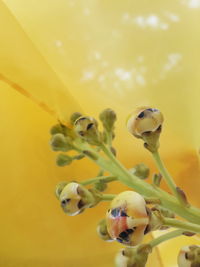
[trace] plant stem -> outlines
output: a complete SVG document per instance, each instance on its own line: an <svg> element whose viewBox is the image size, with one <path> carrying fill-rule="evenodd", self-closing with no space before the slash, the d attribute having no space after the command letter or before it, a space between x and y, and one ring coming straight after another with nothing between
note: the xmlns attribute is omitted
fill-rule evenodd
<svg viewBox="0 0 200 267"><path fill-rule="evenodd" d="M117 177L111 176L97 176L99 177L92 178L84 181L79 184L86 185L87 185L97 182L102 182L106 183L118 180Z"/></svg>
<svg viewBox="0 0 200 267"><path fill-rule="evenodd" d="M156 238L149 242L149 244L150 244L152 248L158 245L163 242L176 237L182 235L182 233L185 231L181 230L176 230L171 232L170 232L166 234L164 234L161 236Z"/></svg>
<svg viewBox="0 0 200 267"><path fill-rule="evenodd" d="M74 146L78 152L84 153L84 151L89 151L96 156L94 157L96 158L88 156L89 158L103 169L119 179L119 181L133 189L142 195L147 197L158 198L161 200L161 205L178 215L192 222L200 224L200 211L198 208L191 206L187 208L183 206L178 202L176 198L159 188L149 184L135 176L135 175L130 173L114 156L110 150L109 150L103 143L101 147L103 151L106 155L107 159L95 151L91 146L84 142L78 141L74 142Z"/></svg>
<svg viewBox="0 0 200 267"><path fill-rule="evenodd" d="M106 131L107 141L107 143L110 149L112 146L112 132L110 131Z"/></svg>
<svg viewBox="0 0 200 267"><path fill-rule="evenodd" d="M153 153L152 154L152 155L155 161L158 168L158 169L162 175L166 182L169 187L174 195L175 196L176 196L178 200L179 198L179 196L177 191L176 188L177 187L173 179L167 170L163 163L161 159L158 151L157 151Z"/></svg>
<svg viewBox="0 0 200 267"><path fill-rule="evenodd" d="M110 201L117 195L113 194L104 194L101 196L101 200L104 201Z"/></svg>
<svg viewBox="0 0 200 267"><path fill-rule="evenodd" d="M168 226L169 226L177 228L187 231L195 233L200 233L200 225L188 222L177 220L178 219L166 218L164 216L163 221L163 225Z"/></svg>

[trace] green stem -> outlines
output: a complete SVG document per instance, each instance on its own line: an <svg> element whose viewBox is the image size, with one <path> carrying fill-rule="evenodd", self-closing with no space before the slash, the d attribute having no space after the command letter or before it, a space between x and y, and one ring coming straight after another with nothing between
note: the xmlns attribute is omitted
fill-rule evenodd
<svg viewBox="0 0 200 267"><path fill-rule="evenodd" d="M113 198L117 195L113 194L104 194L101 196L101 200L104 201L109 201L113 200Z"/></svg>
<svg viewBox="0 0 200 267"><path fill-rule="evenodd" d="M163 225L165 226L169 226L181 229L187 231L195 233L200 233L200 225L188 222L182 221L176 219L168 218L163 218Z"/></svg>
<svg viewBox="0 0 200 267"><path fill-rule="evenodd" d="M110 132L106 131L107 141L108 146L111 147L112 147L112 132L108 131Z"/></svg>
<svg viewBox="0 0 200 267"><path fill-rule="evenodd" d="M168 240L176 237L182 235L182 233L185 231L181 230L177 230L170 232L159 237L154 239L148 243L150 244L152 248L158 245L163 242L167 241Z"/></svg>
<svg viewBox="0 0 200 267"><path fill-rule="evenodd" d="M167 170L163 163L161 159L158 151L155 151L157 152L152 153L154 159L159 170L166 182L169 187L174 195L175 196L176 196L178 200L179 198L179 197L178 193L176 189L177 187L173 179ZM181 200L180 202L182 203Z"/></svg>
<svg viewBox="0 0 200 267"><path fill-rule="evenodd" d="M116 177L112 176L97 176L99 177L92 178L84 181L79 184L86 185L87 185L97 182L102 182L106 183L118 180Z"/></svg>
<svg viewBox="0 0 200 267"><path fill-rule="evenodd" d="M96 156L94 157L87 156L103 169L108 172L117 177L119 181L133 189L142 195L148 197L159 198L161 201L161 205L168 209L174 213L192 222L200 224L200 210L197 208L191 206L187 208L181 205L176 199L176 198L161 189L151 185L140 179L133 174L132 174L121 164L107 147L103 143L101 147L103 151L106 155L108 159L104 158L85 142L77 142L73 144L76 148L76 150L82 153L86 150L91 152Z"/></svg>

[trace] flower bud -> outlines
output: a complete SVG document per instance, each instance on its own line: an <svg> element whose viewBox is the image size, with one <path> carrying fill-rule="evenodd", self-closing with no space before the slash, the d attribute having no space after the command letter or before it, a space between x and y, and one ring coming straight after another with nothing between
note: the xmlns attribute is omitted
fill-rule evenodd
<svg viewBox="0 0 200 267"><path fill-rule="evenodd" d="M149 174L149 172L150 172L148 167L143 163L139 163L141 164L138 164L133 168L129 170L132 174L136 175L138 178L143 179L144 179L148 178Z"/></svg>
<svg viewBox="0 0 200 267"><path fill-rule="evenodd" d="M200 265L200 246L194 245L189 245L191 246L186 246L182 247L178 255L178 266L181 267L199 267Z"/></svg>
<svg viewBox="0 0 200 267"><path fill-rule="evenodd" d="M103 126L106 131L111 132L113 130L114 126L114 124L117 118L116 114L112 109L108 108L104 110L100 113L99 118L102 122Z"/></svg>
<svg viewBox="0 0 200 267"><path fill-rule="evenodd" d="M143 244L133 248L129 248L127 247L123 249L120 250L115 259L115 266L118 267L145 267L148 257L148 255L152 250L149 244Z"/></svg>
<svg viewBox="0 0 200 267"><path fill-rule="evenodd" d="M67 128L63 125L61 124L57 124L53 126L50 130L50 134L53 135L57 134L58 133L65 134L65 128Z"/></svg>
<svg viewBox="0 0 200 267"><path fill-rule="evenodd" d="M98 236L103 240L109 242L113 241L113 240L110 236L107 230L106 221L104 218L103 220L102 220L98 223L97 230Z"/></svg>
<svg viewBox="0 0 200 267"><path fill-rule="evenodd" d="M85 116L81 116L75 121L74 125L74 129L77 135L86 141L90 144L95 145L100 145L101 141L100 134L97 128L98 127L98 123L97 122L93 117Z"/></svg>
<svg viewBox="0 0 200 267"><path fill-rule="evenodd" d="M78 214L84 211L85 209L90 207L94 205L95 201L95 200L92 193L80 184L73 182L71 182L66 185L63 189L59 197L60 202L63 209L65 213L71 216L77 215Z"/></svg>
<svg viewBox="0 0 200 267"><path fill-rule="evenodd" d="M73 160L73 158L65 154L60 154L57 156L56 163L57 165L63 167L61 166L65 166L71 164Z"/></svg>
<svg viewBox="0 0 200 267"><path fill-rule="evenodd" d="M155 132L162 124L164 119L162 113L157 109L147 107L144 107L137 109L137 111L129 117L127 123L127 127L130 133L137 137L142 137L142 133L143 134L147 132Z"/></svg>
<svg viewBox="0 0 200 267"><path fill-rule="evenodd" d="M102 181L97 181L99 182L94 183L94 188L99 191L102 192L106 190L107 188L107 183L106 183Z"/></svg>
<svg viewBox="0 0 200 267"><path fill-rule="evenodd" d="M67 136L66 138L63 134L59 133L56 133L58 134L53 135L51 140L50 143L51 147L53 151L61 151L65 152L71 149L72 149L72 145L68 142L67 141Z"/></svg>
<svg viewBox="0 0 200 267"><path fill-rule="evenodd" d="M106 220L108 232L113 239L119 242L129 246L134 246L138 244L142 241L144 234L146 228L149 222L149 218L146 209L146 204L144 198L139 194L133 191L125 191L116 196L112 201L110 208L107 212L106 216Z"/></svg>
<svg viewBox="0 0 200 267"><path fill-rule="evenodd" d="M152 152L154 152L158 149L159 145L159 136L161 132L162 124L164 119L162 113L157 109L147 107L144 107L137 109L137 111L128 118L127 125L128 131L133 135L138 138L144 139L145 143L145 147Z"/></svg>

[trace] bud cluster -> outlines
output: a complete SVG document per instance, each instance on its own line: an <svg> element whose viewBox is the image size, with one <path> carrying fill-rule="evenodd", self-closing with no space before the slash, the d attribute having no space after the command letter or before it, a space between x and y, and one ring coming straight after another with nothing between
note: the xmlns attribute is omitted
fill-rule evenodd
<svg viewBox="0 0 200 267"><path fill-rule="evenodd" d="M60 152L57 156L56 162L58 166L65 166L70 164L75 160L79 160L87 156L100 166L100 174L95 177L81 183L75 182L61 182L56 187L55 193L64 212L68 215L73 216L81 213L88 208L96 206L100 201L107 200L111 201L104 218L98 224L97 229L97 233L100 238L105 241L116 241L125 246L118 254L115 262L117 267L144 267L147 261L148 255L152 252L153 244L141 244L145 235L156 230L164 230L174 225L168 224L175 216L176 209L169 210L171 206L164 207L163 202L159 199L162 194L162 190L159 187L162 177L175 194L174 200L170 202L171 194L167 200L172 206L177 201L184 210L185 213L190 206L184 192L171 181L171 177L166 178L168 175L164 167L158 168L160 173L153 176L153 183L149 185L151 189L150 193L146 194L145 190L140 190L136 188L142 195L132 190L128 190L115 195L101 193L107 189L107 183L116 180L121 180L121 177L126 171L124 180L130 179L135 179L135 185L143 185L146 189L147 181L142 181L149 177L150 169L143 163L138 164L133 168L126 170L116 160L116 151L112 146L112 140L114 136L115 123L117 118L116 113L109 108L102 111L99 116L104 130L100 131L98 123L96 119L90 116L84 116L80 113L76 112L71 115L69 125L58 124L52 127L50 144L53 151ZM159 146L159 137L161 132L164 119L162 113L157 109L149 107L142 107L129 117L127 123L127 128L132 135L144 141L144 146L156 157ZM188 246L181 249L178 258L178 263L179 267L200 267L200 247L196 246ZM192 235L190 231L183 231L179 234ZM109 171L111 176L104 176L105 171ZM106 167L102 168L100 161L104 161ZM94 184L89 190L86 186L90 184ZM159 193L152 196L153 189ZM118 168L119 174L112 168ZM105 153L105 158L100 155ZM72 151L76 151L76 155L73 154ZM111 166L111 172L107 166ZM193 230L192 225L188 228Z"/></svg>

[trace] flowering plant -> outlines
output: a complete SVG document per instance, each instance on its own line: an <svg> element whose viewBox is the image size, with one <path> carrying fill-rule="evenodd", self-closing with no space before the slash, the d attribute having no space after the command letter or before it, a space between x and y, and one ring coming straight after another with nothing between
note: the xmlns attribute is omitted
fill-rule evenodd
<svg viewBox="0 0 200 267"><path fill-rule="evenodd" d="M152 183L148 183L144 180L148 178L149 172L149 168L143 164L138 164L133 168L128 170L116 158L116 150L112 145L112 141L115 136L115 122L117 118L116 113L110 109L105 109L100 113L99 118L102 124L102 130L99 130L97 120L89 116L85 116L77 112L72 114L70 120L70 125L65 125L60 123L52 127L51 132L52 137L50 142L51 146L54 151L62 151L57 157L56 163L60 166L65 166L70 164L75 160L80 160L86 156L100 167L99 174L95 177L81 182L75 181L68 181L59 183L56 187L56 195L64 212L69 215L73 216L82 213L85 209L95 207L100 201L111 201L111 202L104 219L100 221L97 227L97 231L100 238L106 241L116 241L121 243L126 247L118 253L115 263L119 267L144 267L148 259L148 254L157 246L161 243L169 239L182 235L192 236L200 232L200 210L190 204L183 190L177 186L164 165L159 154L159 139L162 129L164 119L162 113L157 109L149 107L143 107L136 110L136 112L130 115L127 121L127 128L132 135L144 142L144 147L152 154L158 169L159 173L155 174ZM178 257L178 263L179 267L196 266L200 266L199 246L194 245L181 248ZM117 195L103 193L111 181L118 181L128 186L130 190L122 192ZM158 230L163 231L172 227L176 230L164 233L159 237L154 239L148 243L142 243L143 237L149 233ZM171 192L170 194L160 188L161 178L165 181ZM71 151L76 151L72 157L69 153ZM110 175L105 175L106 171Z"/></svg>

